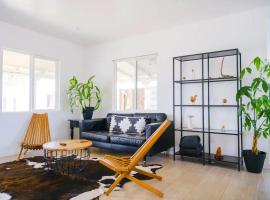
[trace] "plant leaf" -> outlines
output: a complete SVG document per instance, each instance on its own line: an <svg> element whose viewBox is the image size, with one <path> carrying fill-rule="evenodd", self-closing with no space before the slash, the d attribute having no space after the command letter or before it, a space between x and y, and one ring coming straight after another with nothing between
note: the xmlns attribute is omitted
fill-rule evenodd
<svg viewBox="0 0 270 200"><path fill-rule="evenodd" d="M257 70L260 70L261 63L261 59L258 57L256 57L253 62L256 67Z"/></svg>
<svg viewBox="0 0 270 200"><path fill-rule="evenodd" d="M270 70L267 74L267 77L270 78Z"/></svg>
<svg viewBox="0 0 270 200"><path fill-rule="evenodd" d="M73 76L72 79L69 80L69 82L70 86L74 87L77 83L77 80L75 76Z"/></svg>
<svg viewBox="0 0 270 200"><path fill-rule="evenodd" d="M242 79L244 77L246 69L243 69L240 73L240 78Z"/></svg>
<svg viewBox="0 0 270 200"><path fill-rule="evenodd" d="M95 75L91 76L88 80L88 83L93 81L91 80L94 79Z"/></svg>
<svg viewBox="0 0 270 200"><path fill-rule="evenodd" d="M264 92L267 93L269 89L268 86L267 82L266 81L262 79L262 87Z"/></svg>

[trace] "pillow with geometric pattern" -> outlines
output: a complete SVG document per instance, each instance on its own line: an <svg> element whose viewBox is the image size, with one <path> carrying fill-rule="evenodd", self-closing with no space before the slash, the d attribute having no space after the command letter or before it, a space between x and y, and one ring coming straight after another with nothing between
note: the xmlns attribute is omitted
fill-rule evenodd
<svg viewBox="0 0 270 200"><path fill-rule="evenodd" d="M133 134L142 134L146 125L146 119L143 117L131 117L114 115L111 118L110 127L109 131L112 132L122 133Z"/></svg>

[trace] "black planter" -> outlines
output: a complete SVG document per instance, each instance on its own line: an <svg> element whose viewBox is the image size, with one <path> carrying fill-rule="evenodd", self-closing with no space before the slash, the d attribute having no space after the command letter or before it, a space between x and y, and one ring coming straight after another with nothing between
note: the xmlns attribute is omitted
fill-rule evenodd
<svg viewBox="0 0 270 200"><path fill-rule="evenodd" d="M251 150L243 150L243 155L245 163L245 165L247 169L247 171L254 173L261 173L263 168L265 159L266 157L266 153L262 151L259 151L258 155L253 154Z"/></svg>
<svg viewBox="0 0 270 200"><path fill-rule="evenodd" d="M83 110L83 116L84 120L88 120L92 119L94 108L95 107L87 107L87 108Z"/></svg>

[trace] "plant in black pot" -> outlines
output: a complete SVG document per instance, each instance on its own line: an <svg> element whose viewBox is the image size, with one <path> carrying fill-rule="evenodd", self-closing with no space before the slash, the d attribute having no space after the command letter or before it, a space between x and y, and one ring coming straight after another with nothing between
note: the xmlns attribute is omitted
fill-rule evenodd
<svg viewBox="0 0 270 200"><path fill-rule="evenodd" d="M98 109L100 105L101 101L101 97L99 88L93 83L94 76L91 76L86 83L78 83L77 79L74 75L69 81L69 88L67 92L70 108L72 113L74 110L74 108L79 107L82 111L84 120L85 119L92 119L93 111Z"/></svg>
<svg viewBox="0 0 270 200"><path fill-rule="evenodd" d="M246 167L249 172L259 173L263 170L264 161L266 157L266 153L262 151L258 150L258 141L261 136L267 138L270 134L270 80L269 82L270 74L270 62L264 61L260 58L256 57L249 66L243 69L240 74L240 78L243 79L244 77L252 75L253 79L249 85L242 86L238 91L236 95L236 100L240 101L239 114L243 113L244 122L244 126L245 130L253 132L253 136L252 149L243 151L243 155Z"/></svg>

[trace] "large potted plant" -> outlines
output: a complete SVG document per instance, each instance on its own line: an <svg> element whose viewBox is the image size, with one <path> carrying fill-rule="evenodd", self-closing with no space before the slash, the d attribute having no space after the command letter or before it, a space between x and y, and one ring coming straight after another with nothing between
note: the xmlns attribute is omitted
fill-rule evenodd
<svg viewBox="0 0 270 200"><path fill-rule="evenodd" d="M249 172L259 173L262 171L266 154L266 153L258 149L258 141L261 136L267 138L270 134L270 80L269 82L270 74L270 62L264 61L260 58L256 57L249 66L243 69L240 74L240 78L243 79L244 77L252 75L253 79L249 85L242 86L238 91L236 95L236 100L240 101L239 114L243 113L244 125L245 130L253 132L253 137L252 148L247 150L243 150L243 155L246 167Z"/></svg>
<svg viewBox="0 0 270 200"><path fill-rule="evenodd" d="M91 76L86 83L78 83L77 79L74 75L69 81L69 87L67 92L70 108L72 113L74 110L74 108L79 107L82 111L84 120L85 119L92 119L93 113L93 111L98 109L100 105L101 101L101 97L99 88L93 83L94 76Z"/></svg>

